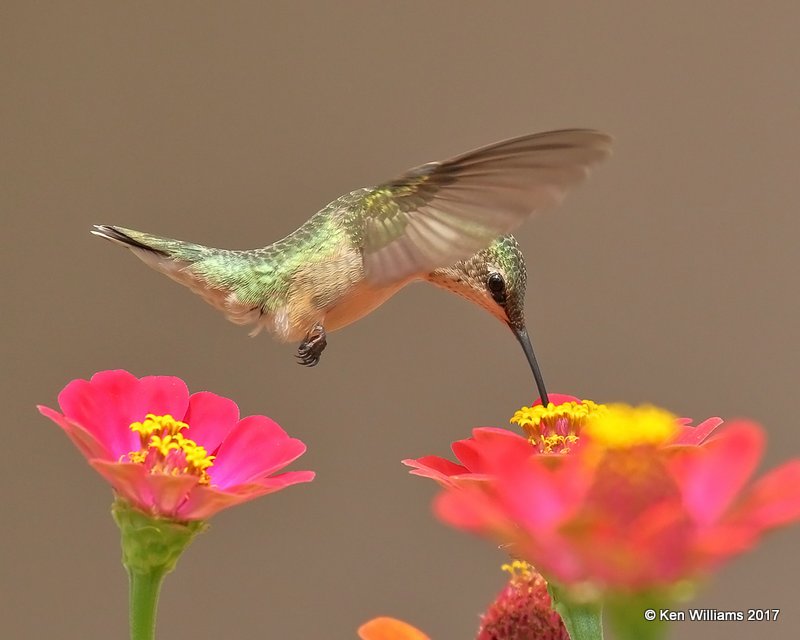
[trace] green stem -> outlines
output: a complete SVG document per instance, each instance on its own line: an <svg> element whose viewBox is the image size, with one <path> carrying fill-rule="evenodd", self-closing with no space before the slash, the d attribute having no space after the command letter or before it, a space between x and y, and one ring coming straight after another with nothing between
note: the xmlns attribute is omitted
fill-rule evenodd
<svg viewBox="0 0 800 640"><path fill-rule="evenodd" d="M130 635L131 640L154 640L157 608L160 589L164 577L173 570L180 556L196 535L206 529L207 525L201 521L178 521L144 513L119 497L112 506L112 514L121 532L122 561L129 575Z"/></svg>
<svg viewBox="0 0 800 640"><path fill-rule="evenodd" d="M129 580L130 592L129 596L130 616L130 640L154 640L158 600L162 582L167 572L157 570L149 572L141 572L129 571Z"/></svg>
<svg viewBox="0 0 800 640"><path fill-rule="evenodd" d="M549 582L548 588L553 602L553 606L560 615L569 634L571 640L603 640L602 613L602 604L596 601L580 602L571 598L566 589Z"/></svg>
<svg viewBox="0 0 800 640"><path fill-rule="evenodd" d="M572 640L602 640L603 636L602 619L602 606L598 604L593 604L577 605L572 604L558 608L560 614L571 639Z"/></svg>
<svg viewBox="0 0 800 640"><path fill-rule="evenodd" d="M660 640L664 638L668 630L668 621L661 620L660 611L667 608L671 600L663 593L650 592L617 596L609 599L607 605L610 621L616 637L622 640Z"/></svg>

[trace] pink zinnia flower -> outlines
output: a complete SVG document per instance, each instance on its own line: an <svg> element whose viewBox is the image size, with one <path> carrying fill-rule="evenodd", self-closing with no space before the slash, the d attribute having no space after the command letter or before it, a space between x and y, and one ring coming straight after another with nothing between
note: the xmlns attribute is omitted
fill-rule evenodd
<svg viewBox="0 0 800 640"><path fill-rule="evenodd" d="M41 413L58 424L97 471L109 482L120 497L147 514L181 521L204 520L223 509L313 478L313 471L297 471L273 475L303 454L306 448L300 440L289 437L275 422L264 416L250 416L240 420L238 406L231 400L206 391L190 395L184 382L176 377L150 376L139 379L125 370L97 372L90 380L72 380L57 397L63 414L43 406L38 407Z"/></svg>
<svg viewBox="0 0 800 640"><path fill-rule="evenodd" d="M670 586L681 579L694 579L713 570L728 557L751 548L765 531L800 519L800 459L787 463L745 489L764 449L762 428L748 422L734 422L709 438L721 421L713 418L694 428L666 413L652 408L602 407L588 416L583 404L525 408L514 417L530 437L512 437L497 430L476 430L468 446L453 447L463 464L449 466L429 457L412 462L417 474L435 478L446 488L435 503L438 516L452 525L486 535L510 545L509 552L532 563L549 579L565 585L588 584L602 590L638 590Z"/></svg>
<svg viewBox="0 0 800 640"><path fill-rule="evenodd" d="M583 420L600 405L565 394L550 394L550 414L535 424L527 414L532 412L546 413L548 408L541 407L541 401L537 399L532 408L518 411L512 419L526 431L526 437L504 428L482 427L474 428L472 437L454 442L451 448L459 463L434 455L426 456L416 459L406 459L401 462L412 469L411 474L430 478L445 486L451 486L484 478L492 463L484 457L485 451L496 451L497 442L524 455L529 455L536 451L543 454L568 452L570 445L576 447ZM710 435L721 422L719 418L710 418L694 428L686 418L677 421L680 434L675 441L684 444L698 444ZM582 405L587 409L582 416L575 416L575 409Z"/></svg>

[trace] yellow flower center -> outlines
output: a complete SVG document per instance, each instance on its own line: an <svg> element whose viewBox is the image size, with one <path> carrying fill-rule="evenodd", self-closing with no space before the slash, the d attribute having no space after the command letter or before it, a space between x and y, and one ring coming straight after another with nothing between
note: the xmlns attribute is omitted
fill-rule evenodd
<svg viewBox="0 0 800 640"><path fill-rule="evenodd" d="M201 484L210 485L210 477L206 470L213 465L214 456L208 455L204 447L183 435L180 431L190 428L188 424L175 420L170 414L162 415L147 414L144 421L131 423L130 429L140 435L141 449L127 453L128 461L145 465L150 473L158 473L174 475L197 475Z"/></svg>
<svg viewBox="0 0 800 640"><path fill-rule="evenodd" d="M542 453L568 453L571 446L577 442L587 420L591 416L605 414L605 405L599 405L590 400L579 402L571 401L558 405L550 403L546 406L538 405L531 407L524 407L515 413L509 422L517 424L524 430L530 442Z"/></svg>
<svg viewBox="0 0 800 640"><path fill-rule="evenodd" d="M630 448L643 445L656 446L668 443L678 432L677 418L668 411L651 406L634 407L622 404L607 405L606 411L589 416L584 427L584 434L592 438L593 442L598 443L609 449Z"/></svg>
<svg viewBox="0 0 800 640"><path fill-rule="evenodd" d="M532 565L524 561L518 560L514 560L510 563L506 563L501 566L501 570L502 570L510 574L512 582L516 583L525 582L530 582L534 575L534 570Z"/></svg>

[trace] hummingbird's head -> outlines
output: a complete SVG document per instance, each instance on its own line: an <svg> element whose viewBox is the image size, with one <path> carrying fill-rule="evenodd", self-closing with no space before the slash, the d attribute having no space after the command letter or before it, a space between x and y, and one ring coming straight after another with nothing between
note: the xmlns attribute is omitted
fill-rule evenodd
<svg viewBox="0 0 800 640"><path fill-rule="evenodd" d="M527 277L524 256L513 236L506 235L498 238L490 245L476 254L449 267L438 269L429 274L427 278L431 283L456 293L482 307L509 327L521 344L532 370L543 401L547 405L547 397L525 324L524 305Z"/></svg>
<svg viewBox="0 0 800 640"><path fill-rule="evenodd" d="M438 269L429 274L428 279L431 283L453 292L482 307L516 332L525 329L524 312L524 300L526 285L526 271L524 257L515 239L510 234L498 238L490 245L476 254L449 267Z"/></svg>

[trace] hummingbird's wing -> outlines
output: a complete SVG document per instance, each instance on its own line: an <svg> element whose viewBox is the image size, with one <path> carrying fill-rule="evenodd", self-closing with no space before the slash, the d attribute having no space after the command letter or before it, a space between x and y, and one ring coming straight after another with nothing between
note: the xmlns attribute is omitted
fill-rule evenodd
<svg viewBox="0 0 800 640"><path fill-rule="evenodd" d="M599 131L575 129L538 133L493 144L444 161L421 165L395 180L376 187L364 195L363 210L365 219L363 249L366 276L372 283L383 284L427 273L468 257L489 245L494 238L510 232L531 214L559 204L568 188L582 181L591 167L609 155L612 139Z"/></svg>

